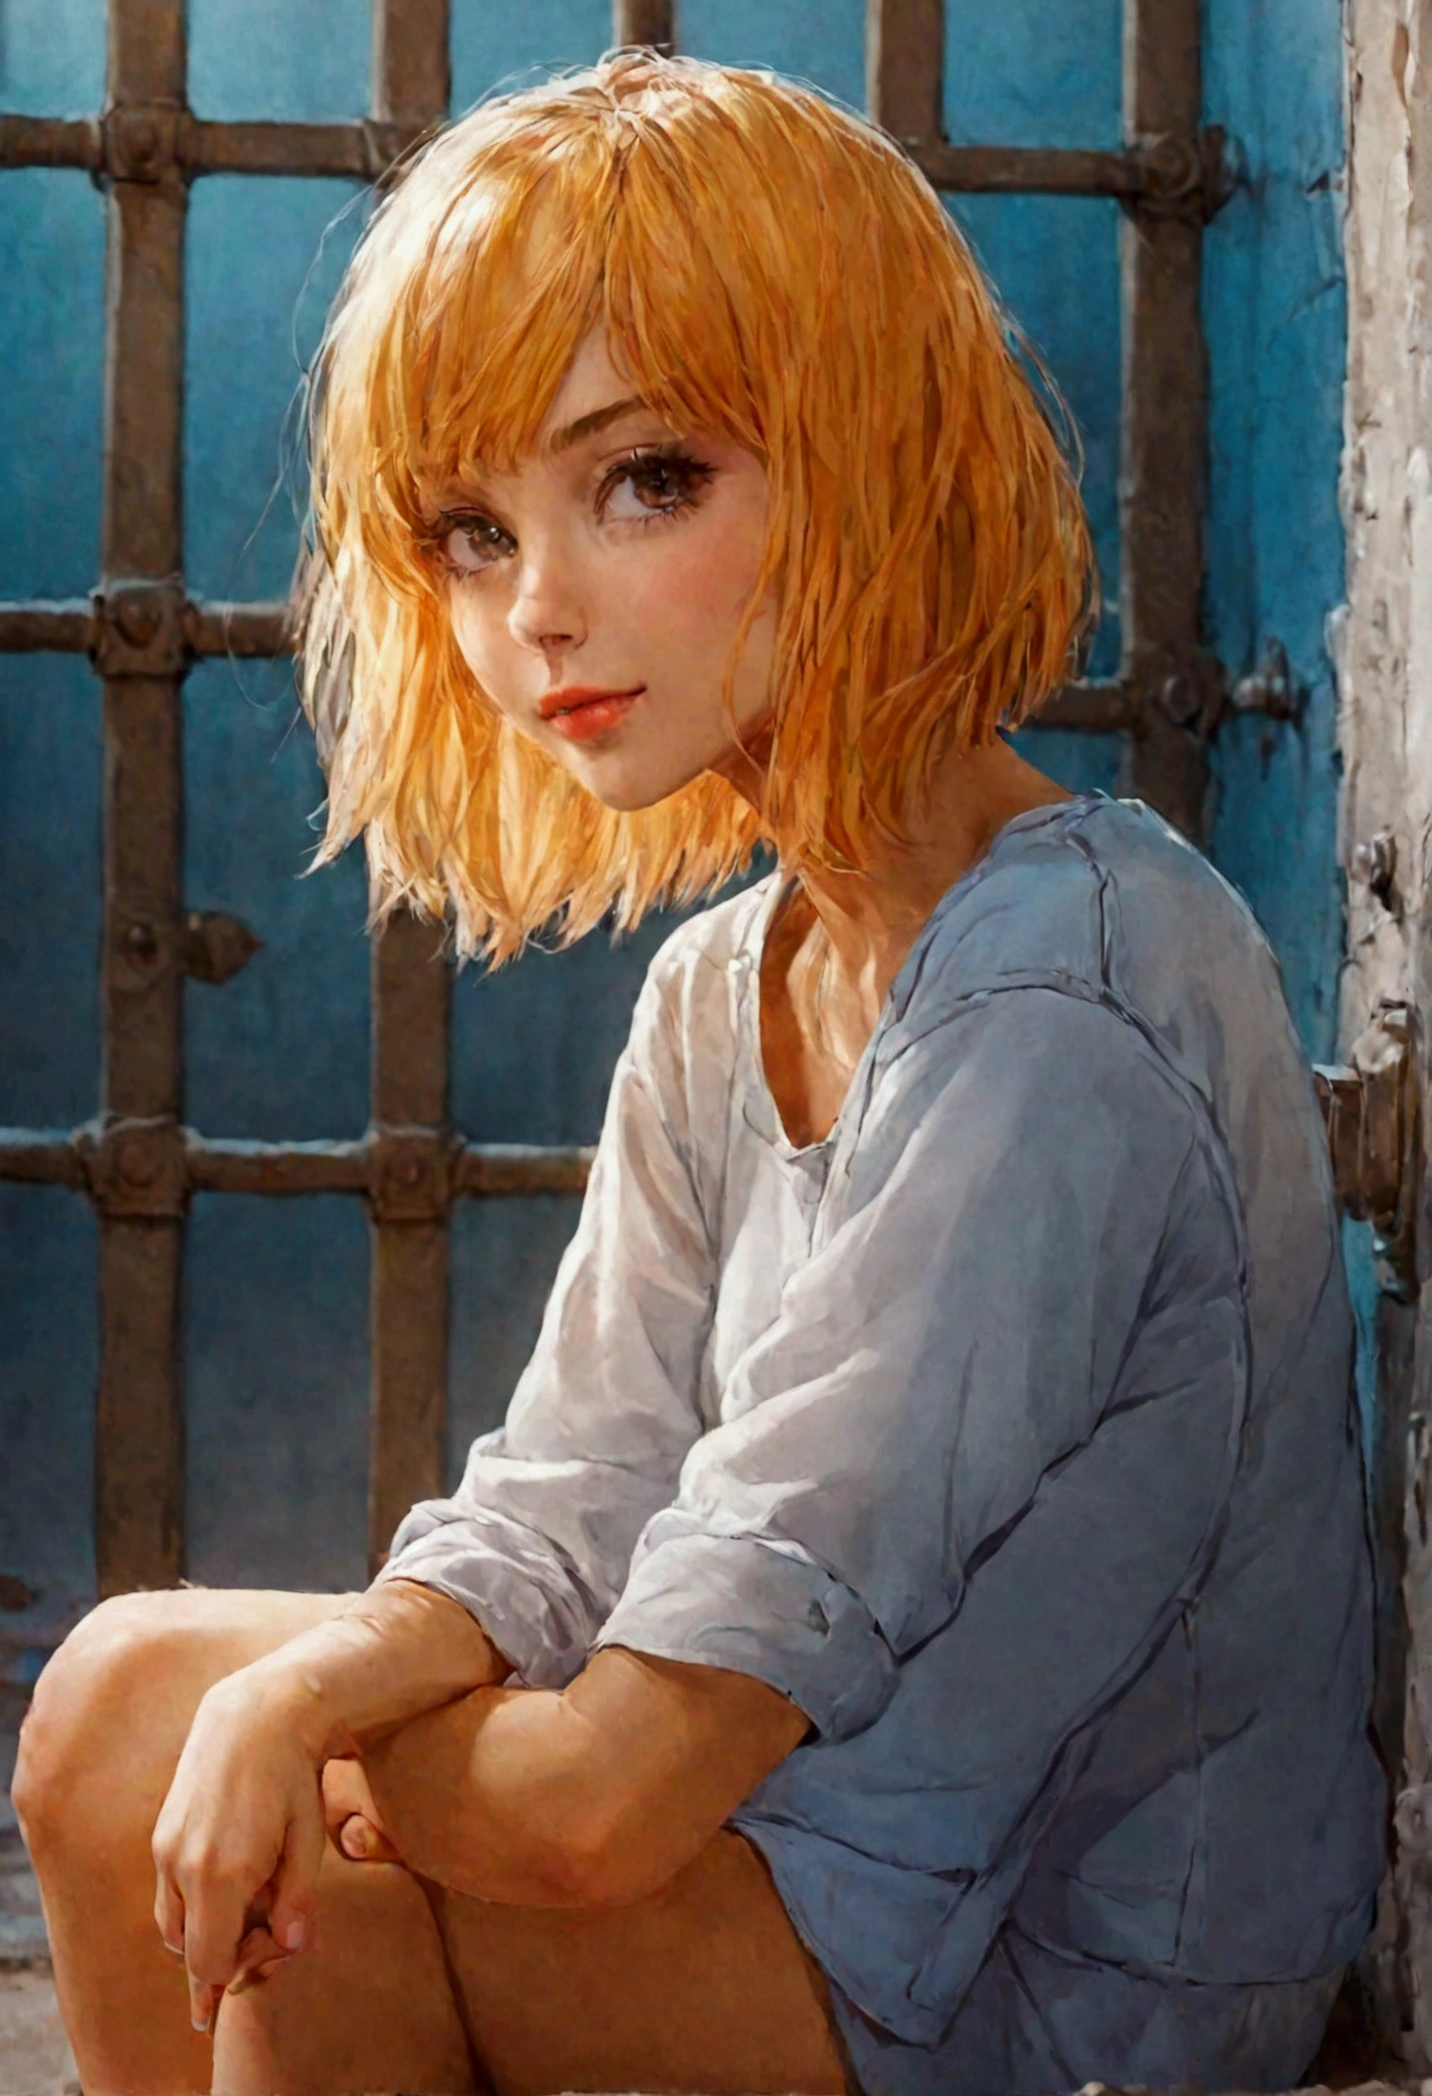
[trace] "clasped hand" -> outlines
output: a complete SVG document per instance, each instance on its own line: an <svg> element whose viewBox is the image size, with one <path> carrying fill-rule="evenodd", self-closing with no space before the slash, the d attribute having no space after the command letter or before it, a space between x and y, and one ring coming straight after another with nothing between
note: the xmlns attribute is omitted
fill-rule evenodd
<svg viewBox="0 0 1432 2096"><path fill-rule="evenodd" d="M313 1942L318 1882L326 1838L332 1838L346 1856L363 1861L399 1860L383 1829L359 1760L325 1758L296 1721L293 1703L257 1669L245 1669L214 1685L199 1706L153 1835L153 1853L157 1875L155 1918L165 1945L185 1960L194 2028L209 2031L221 1995L256 1983Z"/></svg>

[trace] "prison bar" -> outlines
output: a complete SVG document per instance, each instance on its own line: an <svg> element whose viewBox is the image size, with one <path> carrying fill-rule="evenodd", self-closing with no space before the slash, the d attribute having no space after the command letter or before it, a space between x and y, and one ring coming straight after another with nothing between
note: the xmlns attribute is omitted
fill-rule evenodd
<svg viewBox="0 0 1432 2096"><path fill-rule="evenodd" d="M101 1115L126 1121L176 1118L182 1111L181 969L180 965L181 667L136 666L125 658L121 647L102 658L104 743ZM101 590L118 577L159 582L178 572L182 561L181 488L183 257L187 188L178 177L116 174L108 191ZM182 1220L177 1214L140 1214L102 1206L100 1229L100 1361L95 1454L97 1579L100 1595L172 1583L182 1571L183 1417L179 1370L178 1318ZM183 0L110 0L107 101L112 108L183 103L186 71Z"/></svg>
<svg viewBox="0 0 1432 2096"><path fill-rule="evenodd" d="M373 1194L381 1142L373 1130L362 1140L285 1143L207 1138L187 1128L178 1128L186 1195L200 1192L289 1197L322 1194ZM576 1194L583 1191L595 1152L591 1147L466 1143L452 1138L448 1143L450 1161L436 1208L444 1211L454 1199ZM101 1123L67 1131L0 1127L0 1181L55 1185L86 1192L97 1192L96 1158L105 1132Z"/></svg>
<svg viewBox="0 0 1432 2096"><path fill-rule="evenodd" d="M372 1121L379 1144L408 1137L407 1156L385 1172L379 1155L371 1191L370 1321L372 1380L369 1427L368 1542L370 1569L377 1570L399 1520L414 1502L441 1492L445 1457L449 1308L449 1231L438 1188L424 1183L443 1156L448 1120L451 972L441 951L441 931L403 911L391 919L372 942ZM444 117L449 101L449 0L373 0L373 116L378 123L420 131Z"/></svg>
<svg viewBox="0 0 1432 2096"><path fill-rule="evenodd" d="M1123 683L1144 694L1131 728L1126 776L1130 788L1196 841L1203 839L1208 770L1201 618L1207 431L1207 374L1201 308L1203 214L1171 211L1146 198L1126 209L1120 227L1122 381L1119 593ZM1201 101L1200 0L1123 0L1123 103L1125 146L1191 135L1199 121Z"/></svg>
<svg viewBox="0 0 1432 2096"><path fill-rule="evenodd" d="M1117 149L1047 148L948 142L936 134L901 141L935 188L952 193L1045 194L1115 198L1125 201L1191 199L1211 216L1223 198L1223 176L1197 132ZM165 155L185 179L216 173L379 180L429 127L370 121L327 123L202 121L183 110L154 137L154 165ZM133 170L132 144L95 120L59 120L0 113L0 171L24 167L73 168L101 177L113 177L122 153Z"/></svg>

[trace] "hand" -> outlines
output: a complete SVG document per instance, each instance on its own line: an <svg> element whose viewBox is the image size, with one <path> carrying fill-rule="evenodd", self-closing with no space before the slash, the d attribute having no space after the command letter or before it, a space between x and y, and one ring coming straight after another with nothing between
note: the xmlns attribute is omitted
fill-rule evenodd
<svg viewBox="0 0 1432 2096"><path fill-rule="evenodd" d="M355 1861L402 1862L401 1856L386 1833L362 1761L355 1757L329 1759L322 1771L323 1807L328 1836L344 1856Z"/></svg>
<svg viewBox="0 0 1432 2096"><path fill-rule="evenodd" d="M304 1738L292 1698L283 1694L283 1677L271 1668L246 1668L216 1684L200 1703L154 1833L152 1848L157 1874L155 1917L165 1945L185 1959L195 2029L209 2030L223 1990L252 1983L312 1941L318 1877L325 1839L320 1753Z"/></svg>

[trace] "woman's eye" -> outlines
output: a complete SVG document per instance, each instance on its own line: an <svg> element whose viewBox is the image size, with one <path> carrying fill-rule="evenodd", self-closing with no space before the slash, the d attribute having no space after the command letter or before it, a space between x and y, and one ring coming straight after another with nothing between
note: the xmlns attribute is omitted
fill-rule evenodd
<svg viewBox="0 0 1432 2096"><path fill-rule="evenodd" d="M687 455L655 454L627 460L609 474L603 489L602 514L618 520L643 520L662 515L675 515L689 507L712 474L714 469Z"/></svg>
<svg viewBox="0 0 1432 2096"><path fill-rule="evenodd" d="M440 549L449 566L459 574L475 573L490 566L514 549L508 534L491 520L479 517L453 522L440 543Z"/></svg>

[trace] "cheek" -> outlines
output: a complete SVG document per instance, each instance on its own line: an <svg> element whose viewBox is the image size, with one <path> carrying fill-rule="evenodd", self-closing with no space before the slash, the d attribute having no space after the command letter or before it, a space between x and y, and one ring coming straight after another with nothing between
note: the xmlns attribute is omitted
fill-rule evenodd
<svg viewBox="0 0 1432 2096"><path fill-rule="evenodd" d="M665 544L654 549L655 557L636 564L636 572L623 598L631 618L647 635L667 637L691 652L724 658L759 571L760 547L732 546L730 534L687 531L671 528Z"/></svg>
<svg viewBox="0 0 1432 2096"><path fill-rule="evenodd" d="M448 611L453 637L466 664L494 702L500 704L505 680L503 672L503 641L506 636L505 623L495 615L492 606L483 602L477 587L456 585L449 592Z"/></svg>

